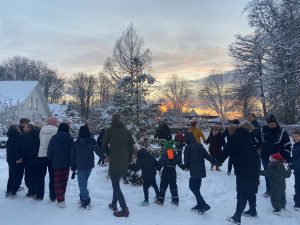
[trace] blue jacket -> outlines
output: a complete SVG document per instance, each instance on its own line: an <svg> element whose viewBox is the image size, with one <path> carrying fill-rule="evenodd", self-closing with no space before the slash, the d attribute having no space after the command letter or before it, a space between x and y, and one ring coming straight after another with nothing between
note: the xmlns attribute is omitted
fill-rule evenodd
<svg viewBox="0 0 300 225"><path fill-rule="evenodd" d="M295 171L293 172L296 174L300 174L300 143L295 143L292 150L293 157L292 158L292 163L290 164L290 168Z"/></svg>

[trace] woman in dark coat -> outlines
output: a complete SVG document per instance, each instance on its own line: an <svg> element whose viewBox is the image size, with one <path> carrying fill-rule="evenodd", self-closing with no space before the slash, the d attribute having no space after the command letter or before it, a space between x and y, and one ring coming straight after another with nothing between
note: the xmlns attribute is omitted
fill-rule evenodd
<svg viewBox="0 0 300 225"><path fill-rule="evenodd" d="M234 135L230 139L228 143L225 147L223 153L222 158L220 162L222 163L227 159L225 158L231 157L235 169L236 179L237 203L236 210L235 214L231 217L226 219L231 222L236 224L240 224L241 220L241 216L248 202L249 202L250 210L244 213L247 215L252 216L256 215L256 194L258 190L259 178L259 158L253 137L249 131L246 128L242 127L237 129Z"/></svg>
<svg viewBox="0 0 300 225"><path fill-rule="evenodd" d="M7 183L6 197L10 197L13 198L17 197L17 192L23 176L23 167L22 162L23 164L22 145L22 139L18 126L14 125L11 125L8 130L7 135L8 138L6 147L7 149L7 153L6 157L9 169L9 177Z"/></svg>

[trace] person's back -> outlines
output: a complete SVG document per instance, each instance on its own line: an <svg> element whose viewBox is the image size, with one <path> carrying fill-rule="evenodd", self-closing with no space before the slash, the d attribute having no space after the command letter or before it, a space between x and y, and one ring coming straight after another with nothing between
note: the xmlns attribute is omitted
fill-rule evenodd
<svg viewBox="0 0 300 225"><path fill-rule="evenodd" d="M39 139L39 135L38 131L34 130L29 131L31 132L25 133L23 135L23 143L24 159L26 164L28 161L32 161L35 160L38 155L40 143Z"/></svg>
<svg viewBox="0 0 300 225"><path fill-rule="evenodd" d="M53 125L44 125L41 129L39 134L40 144L39 150L38 157L47 157L47 152L49 143L51 139L57 132L57 127Z"/></svg>
<svg viewBox="0 0 300 225"><path fill-rule="evenodd" d="M143 147L142 149L138 151L137 156L137 163L136 161L137 166L141 169L143 178L146 179L150 179L156 176L156 168L158 164L157 160L145 149Z"/></svg>

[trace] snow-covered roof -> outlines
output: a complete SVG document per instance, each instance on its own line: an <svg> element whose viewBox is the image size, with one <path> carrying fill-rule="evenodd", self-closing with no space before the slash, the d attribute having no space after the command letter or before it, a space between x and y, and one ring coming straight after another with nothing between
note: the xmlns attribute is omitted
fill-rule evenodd
<svg viewBox="0 0 300 225"><path fill-rule="evenodd" d="M38 85L38 81L0 81L0 101L4 101L7 103L11 104L12 106L23 103L30 94L34 88Z"/></svg>
<svg viewBox="0 0 300 225"><path fill-rule="evenodd" d="M69 104L49 104L49 107L52 115L61 115L66 111L67 111L69 106L67 105Z"/></svg>

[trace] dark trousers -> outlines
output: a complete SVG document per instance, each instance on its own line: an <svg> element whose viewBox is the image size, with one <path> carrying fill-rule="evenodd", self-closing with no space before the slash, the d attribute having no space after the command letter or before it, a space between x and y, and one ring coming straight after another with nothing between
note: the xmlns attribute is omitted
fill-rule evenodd
<svg viewBox="0 0 300 225"><path fill-rule="evenodd" d="M245 209L248 201L249 203L250 209L254 209L256 206L256 197L255 193L246 193L238 192L237 195L237 200L236 211L233 217L235 220L240 222L241 220L241 216Z"/></svg>
<svg viewBox="0 0 300 225"><path fill-rule="evenodd" d="M25 184L28 189L28 193L31 195L35 195L36 193L36 180L37 171L36 160L31 160L33 161L26 161L25 164Z"/></svg>
<svg viewBox="0 0 300 225"><path fill-rule="evenodd" d="M179 202L178 192L176 174L174 175L176 176L166 176L162 175L161 180L160 187L160 191L158 199L161 203L164 203L165 196L168 186L170 186L170 190L172 197L172 202L177 203Z"/></svg>
<svg viewBox="0 0 300 225"><path fill-rule="evenodd" d="M151 185L153 187L156 194L156 197L160 196L159 195L159 191L156 181L155 177L151 178L153 179L144 179L143 186L143 188L145 200L147 203L149 200L149 189Z"/></svg>
<svg viewBox="0 0 300 225"><path fill-rule="evenodd" d="M37 198L43 199L44 195L45 187L45 177L47 173L47 169L48 169L49 177L49 196L51 200L56 199L55 195L54 180L53 171L51 163L48 161L47 157L38 157L37 160L37 171L36 190L36 194Z"/></svg>
<svg viewBox="0 0 300 225"><path fill-rule="evenodd" d="M192 192L195 196L196 197L197 205L200 209L205 206L207 205L207 204L203 198L200 192L201 185L202 179L200 178L190 178L189 183L189 187Z"/></svg>
<svg viewBox="0 0 300 225"><path fill-rule="evenodd" d="M271 187L270 182L268 177L265 177L266 186L266 190L267 192L271 192ZM266 160L262 159L262 164L265 171L267 169L269 164L269 160Z"/></svg>
<svg viewBox="0 0 300 225"><path fill-rule="evenodd" d="M112 203L113 205L117 205L117 202L119 202L120 206L122 209L123 210L127 208L126 202L123 194L120 188L120 182L121 176L111 176L111 179L113 191L113 196Z"/></svg>
<svg viewBox="0 0 300 225"><path fill-rule="evenodd" d="M54 180L54 184L56 200L59 202L63 202L65 200L65 196L66 190L69 174L69 168L65 169L55 169L53 170Z"/></svg>
<svg viewBox="0 0 300 225"><path fill-rule="evenodd" d="M24 167L21 162L21 164L11 163L10 163L8 164L9 168L9 177L7 183L7 188L6 192L9 193L14 194L12 195L16 194L19 188L22 181L24 169Z"/></svg>
<svg viewBox="0 0 300 225"><path fill-rule="evenodd" d="M229 157L228 160L228 170L227 170L230 174L232 171L233 165L231 157Z"/></svg>
<svg viewBox="0 0 300 225"><path fill-rule="evenodd" d="M300 174L294 174L295 180L295 193L294 197L295 207L299 207L300 209Z"/></svg>

